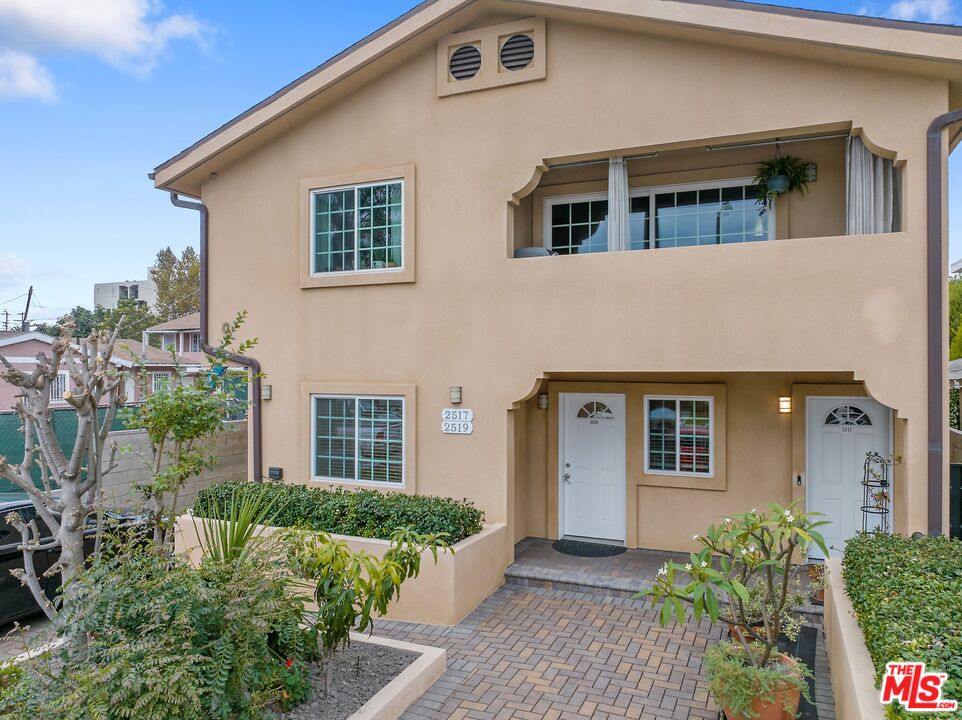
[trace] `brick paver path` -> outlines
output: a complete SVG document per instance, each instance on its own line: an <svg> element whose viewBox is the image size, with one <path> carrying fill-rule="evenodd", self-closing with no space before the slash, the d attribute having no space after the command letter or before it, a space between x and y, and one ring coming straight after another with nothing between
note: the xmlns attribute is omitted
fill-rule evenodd
<svg viewBox="0 0 962 720"><path fill-rule="evenodd" d="M660 627L651 608L630 599L581 594L566 591L505 585L482 603L476 611L454 628L381 621L375 627L375 634L447 648L447 671L403 716L406 720L483 719L567 720L577 718L718 718L700 665L705 647L719 639L721 631L706 624Z"/></svg>

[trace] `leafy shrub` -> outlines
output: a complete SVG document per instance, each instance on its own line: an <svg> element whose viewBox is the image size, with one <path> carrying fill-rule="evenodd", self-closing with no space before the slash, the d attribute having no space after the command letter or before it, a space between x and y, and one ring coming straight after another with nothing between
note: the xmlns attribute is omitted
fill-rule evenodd
<svg viewBox="0 0 962 720"><path fill-rule="evenodd" d="M310 684L307 662L317 655L316 633L303 630L303 598L292 597L289 577L281 573L281 565L257 558L238 559L230 563L206 562L198 568L154 550L137 549L96 562L73 582L64 622L65 644L48 660L28 665L28 675L0 701L0 716L22 720L112 720L124 718L143 720L256 720L273 702L287 707L306 698Z"/></svg>
<svg viewBox="0 0 962 720"><path fill-rule="evenodd" d="M962 542L943 537L913 540L891 535L860 535L848 542L844 557L843 577L847 592L853 603L866 644L877 670L876 682L880 683L887 661L925 662L928 670L948 673L949 677L943 687L943 697L962 700ZM912 717L909 712L889 706L889 717ZM950 717L944 713L931 717Z"/></svg>
<svg viewBox="0 0 962 720"><path fill-rule="evenodd" d="M268 524L284 527L300 527L316 531L369 538L389 539L402 526L417 534L430 535L446 534L446 539L453 544L482 530L485 515L469 501L447 498L368 490L349 491L341 489L326 490L279 482L270 482L260 485L271 498L268 502L272 509L268 515ZM207 516L211 507L223 508L243 493L234 493L239 488L250 488L249 483L222 483L200 491L193 509L194 515Z"/></svg>

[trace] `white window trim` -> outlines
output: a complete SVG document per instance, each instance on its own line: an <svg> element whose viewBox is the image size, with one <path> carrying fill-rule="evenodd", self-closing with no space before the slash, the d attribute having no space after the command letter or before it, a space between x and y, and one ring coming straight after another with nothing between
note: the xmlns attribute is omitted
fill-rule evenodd
<svg viewBox="0 0 962 720"><path fill-rule="evenodd" d="M65 370L59 370L57 374L58 379L62 377L63 388L63 392L70 390L70 382L69 371ZM64 399L62 394L58 397L54 397L51 391L49 398L50 403L66 403L66 400ZM49 388L52 390L53 386Z"/></svg>
<svg viewBox="0 0 962 720"><path fill-rule="evenodd" d="M710 479L715 477L715 446L714 396L679 395L644 395L644 473L650 475L664 475ZM667 400L676 401L676 408L678 401L707 401L709 409L709 473L704 473L675 470L673 471L657 469L652 469L650 465L649 444L650 404L651 400ZM679 426L676 409L676 467L680 467L680 460L681 444L678 437Z"/></svg>
<svg viewBox="0 0 962 720"><path fill-rule="evenodd" d="M157 392L157 380L160 378L166 378L169 388L172 381L172 373L169 371L153 371L150 373L151 377L151 393Z"/></svg>
<svg viewBox="0 0 962 720"><path fill-rule="evenodd" d="M311 479L316 482L340 485L354 485L375 488L406 489L407 483L408 444L407 439L407 404L405 396L398 395L311 393L309 406L311 415L310 466ZM359 461L358 426L359 418L355 407L355 475L353 480L316 475L317 436L316 424L317 414L315 404L315 399L352 399L356 402L363 400L397 400L401 402L402 421L401 428L402 446L401 483L394 483L383 481L358 480Z"/></svg>
<svg viewBox="0 0 962 720"><path fill-rule="evenodd" d="M552 210L555 205L604 200L608 200L608 191L600 192L576 194L560 196L553 196L544 198L543 209L543 246L550 251L552 248L551 236L552 224L551 222ZM610 248L607 252L611 252Z"/></svg>
<svg viewBox="0 0 962 720"><path fill-rule="evenodd" d="M317 278L401 272L405 269L404 263L406 238L405 231L405 181L403 177L399 177L355 184L310 189L309 194L309 274L310 278ZM357 269L358 237L357 219L358 199L358 190L367 187L394 183L399 183L401 191L401 220L400 224L401 238L401 263L395 267ZM355 234L354 252L355 264L355 269L347 271L321 272L315 272L314 267L316 245L315 222L316 218L315 207L315 196L319 194L349 190L354 190Z"/></svg>
<svg viewBox="0 0 962 720"><path fill-rule="evenodd" d="M699 181L694 182L629 188L629 199L648 196L653 199L655 195L663 193L708 189L746 186L755 184L754 178L744 177L708 182ZM542 230L543 228L543 246L551 251L551 212L554 205L588 201L608 200L608 191L600 192L547 197L544 200ZM672 250L677 248L657 248L653 246L657 239L652 220L653 202L649 202L649 220L650 225L648 250ZM775 239L775 208L773 207L766 212L768 220L766 242ZM710 247L708 246L692 246L696 247Z"/></svg>

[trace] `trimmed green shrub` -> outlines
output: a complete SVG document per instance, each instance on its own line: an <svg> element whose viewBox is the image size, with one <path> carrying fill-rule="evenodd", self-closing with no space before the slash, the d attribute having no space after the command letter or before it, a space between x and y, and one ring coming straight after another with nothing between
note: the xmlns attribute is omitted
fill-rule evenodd
<svg viewBox="0 0 962 720"><path fill-rule="evenodd" d="M859 535L848 542L844 556L843 577L847 592L853 603L866 644L877 670L876 683L880 684L886 663L895 661L924 662L930 671L946 672L949 676L943 688L943 698L962 700L962 542L944 537L913 540L891 535ZM912 713L890 706L887 711L890 717L914 717ZM943 712L930 717L954 717Z"/></svg>
<svg viewBox="0 0 962 720"><path fill-rule="evenodd" d="M279 482L267 482L256 486L268 495L267 502L271 507L266 524L283 527L296 527L329 533L369 538L388 539L400 528L406 528L415 533L425 535L438 535L445 533L445 538L451 545L482 530L485 515L469 501L431 496L411 495L393 492L385 493L374 490L319 489ZM201 490L193 509L195 515L206 516L210 507L225 507L244 492L234 493L252 485L232 481Z"/></svg>

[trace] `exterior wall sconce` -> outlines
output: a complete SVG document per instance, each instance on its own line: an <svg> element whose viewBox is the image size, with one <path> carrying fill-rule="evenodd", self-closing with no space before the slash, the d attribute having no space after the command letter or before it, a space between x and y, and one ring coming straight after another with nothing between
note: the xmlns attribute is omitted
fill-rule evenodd
<svg viewBox="0 0 962 720"><path fill-rule="evenodd" d="M548 393L543 393L538 395L538 408L541 410L548 410Z"/></svg>
<svg viewBox="0 0 962 720"><path fill-rule="evenodd" d="M450 386L449 391L449 395L450 403L456 405L462 403L462 386Z"/></svg>
<svg viewBox="0 0 962 720"><path fill-rule="evenodd" d="M779 396L778 401L778 409L779 413L784 414L788 414L792 412L792 398L789 396Z"/></svg>

